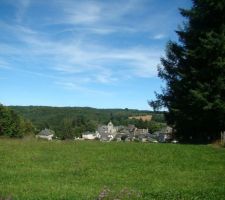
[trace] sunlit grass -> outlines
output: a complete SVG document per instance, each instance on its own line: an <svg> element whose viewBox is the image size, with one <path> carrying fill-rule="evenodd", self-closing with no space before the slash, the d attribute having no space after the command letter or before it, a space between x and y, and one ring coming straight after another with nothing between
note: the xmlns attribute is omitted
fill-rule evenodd
<svg viewBox="0 0 225 200"><path fill-rule="evenodd" d="M31 141L17 140L12 140L2 139L0 143L0 197L12 197L12 199L97 199L104 188L108 191L105 195L109 199L113 199L123 192L132 193L130 198L128 193L119 198L140 199L223 199L225 192L225 148L214 148L210 146L196 145L153 144L145 143L116 143L118 142L104 143L93 141L88 142L84 141L77 142L71 141L51 141L53 142L30 140Z"/></svg>

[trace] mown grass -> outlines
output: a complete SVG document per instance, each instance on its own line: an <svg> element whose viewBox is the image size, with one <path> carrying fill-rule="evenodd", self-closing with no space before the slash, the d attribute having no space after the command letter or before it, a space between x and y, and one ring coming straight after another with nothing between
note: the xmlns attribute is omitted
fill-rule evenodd
<svg viewBox="0 0 225 200"><path fill-rule="evenodd" d="M214 199L224 199L225 195L225 149L201 145L186 145L135 143L120 143L114 142L108 143L80 141L81 142L67 141L51 141L53 142L30 140L32 141L2 139L0 142L0 198L23 199L38 199L42 200L47 199L117 199Z"/></svg>

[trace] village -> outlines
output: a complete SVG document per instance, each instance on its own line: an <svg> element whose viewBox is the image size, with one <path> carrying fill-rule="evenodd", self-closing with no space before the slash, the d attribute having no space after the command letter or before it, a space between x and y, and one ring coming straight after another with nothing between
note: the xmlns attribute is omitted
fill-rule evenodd
<svg viewBox="0 0 225 200"><path fill-rule="evenodd" d="M180 200L225 200L225 0L50 0L0 0L0 175L0 200Z"/></svg>
<svg viewBox="0 0 225 200"><path fill-rule="evenodd" d="M164 143L165 142L178 143L178 142L173 136L172 128L168 126L165 127L160 130L150 133L148 128L142 129L135 127L135 125L131 124L130 124L126 126L122 125L116 126L111 122L113 121L109 121L107 125L100 125L98 126L96 131L95 132L87 131L82 133L80 137L74 137L74 140L98 140L102 142L119 141L129 142L133 141L138 142ZM46 139L48 140L57 139L54 135L54 131L49 129L45 129L41 131L35 136L38 138ZM151 120L152 115L145 115L147 116L142 116L130 117L132 118L144 120Z"/></svg>
<svg viewBox="0 0 225 200"><path fill-rule="evenodd" d="M83 140L93 140L97 139L101 141L124 141L129 142L133 141L148 142L156 143L161 142L170 142L177 143L177 142L172 136L172 128L168 126L160 130L150 134L148 129L139 129L135 127L135 126L131 124L127 126L114 126L112 122L110 121L107 125L99 126L95 133L91 132L86 132L82 134L82 138L75 138L78 140L82 139Z"/></svg>

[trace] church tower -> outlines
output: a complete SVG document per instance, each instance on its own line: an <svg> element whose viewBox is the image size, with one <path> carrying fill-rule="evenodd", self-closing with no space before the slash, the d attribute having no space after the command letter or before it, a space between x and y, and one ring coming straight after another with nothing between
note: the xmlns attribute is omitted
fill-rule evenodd
<svg viewBox="0 0 225 200"><path fill-rule="evenodd" d="M116 132L114 126L112 122L110 121L107 126L108 128L108 133L113 134Z"/></svg>

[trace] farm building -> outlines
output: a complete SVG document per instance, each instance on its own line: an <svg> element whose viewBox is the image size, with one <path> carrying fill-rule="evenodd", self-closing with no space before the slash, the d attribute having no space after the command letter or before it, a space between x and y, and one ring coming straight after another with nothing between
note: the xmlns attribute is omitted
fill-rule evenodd
<svg viewBox="0 0 225 200"><path fill-rule="evenodd" d="M54 135L55 134L53 130L47 129L45 127L45 129L39 132L36 136L36 138L47 139L48 140L52 140L52 139Z"/></svg>
<svg viewBox="0 0 225 200"><path fill-rule="evenodd" d="M93 140L99 138L100 138L100 137L99 133L97 133L86 131L88 132L84 132L82 135L82 138L88 140Z"/></svg>

